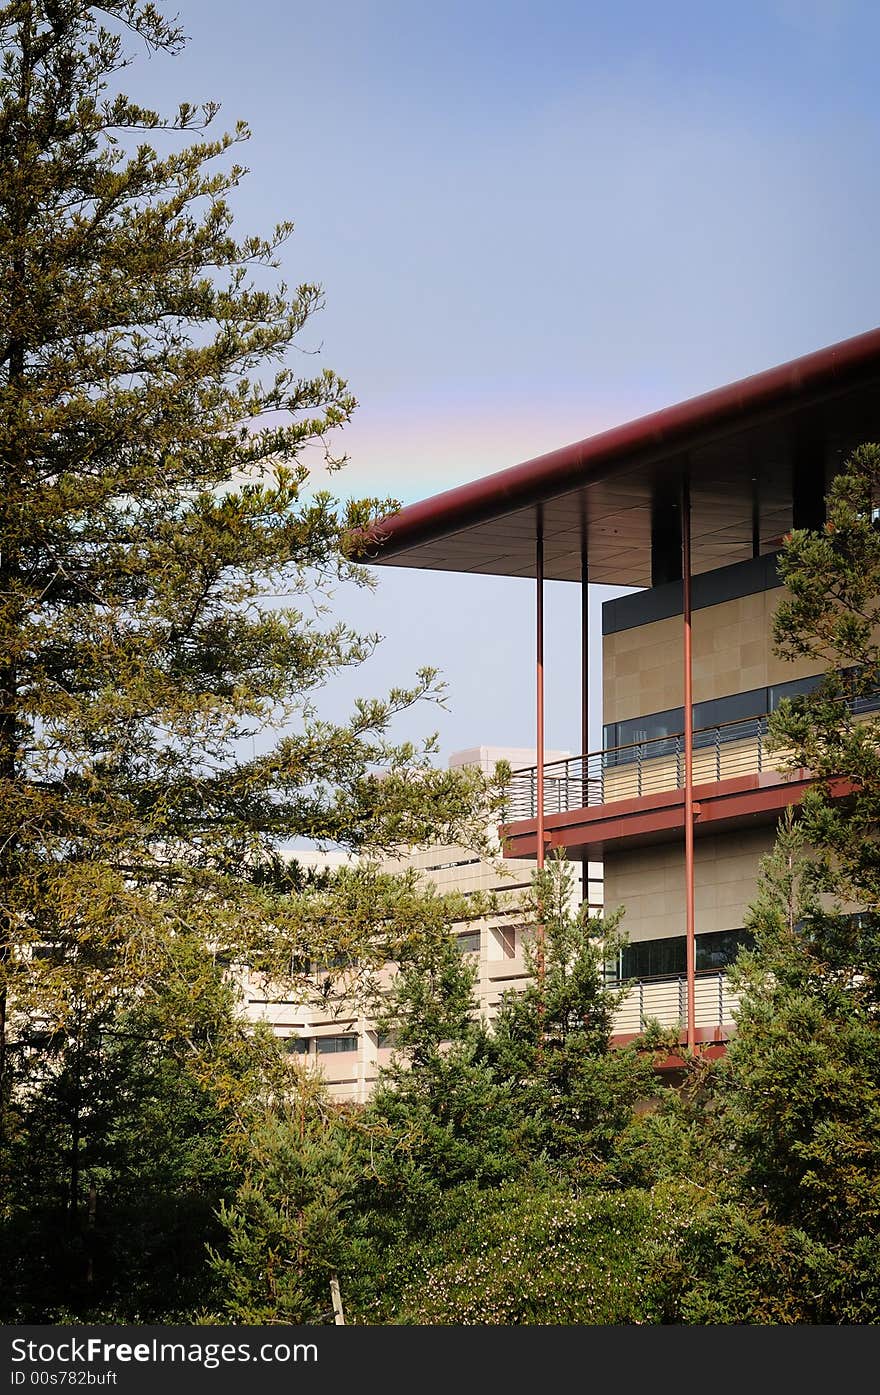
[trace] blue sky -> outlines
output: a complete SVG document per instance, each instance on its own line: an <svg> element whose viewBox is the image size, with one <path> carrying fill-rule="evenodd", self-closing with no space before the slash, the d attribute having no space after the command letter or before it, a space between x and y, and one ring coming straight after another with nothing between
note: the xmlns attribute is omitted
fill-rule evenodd
<svg viewBox="0 0 880 1395"><path fill-rule="evenodd" d="M322 282L328 305L303 343L350 381L361 405L343 440L352 462L336 488L415 500L880 323L880 268L876 251L880 118L876 79L880 8L868 0L747 0L731 5L649 0L609 3L358 0L308 6L293 0L180 0L180 17L192 41L183 57L137 63L128 90L158 105L216 97L228 123L244 116L254 131L236 204L243 230L258 231L288 216L298 227L283 256L286 279ZM384 571L372 597L339 594L338 610L387 639L368 667L327 689L324 711L342 717L354 693L378 693L426 661L442 668L451 687L451 714L421 713L402 724L406 736L439 727L443 752L478 744L529 745L533 742L531 588L527 582ZM548 587L548 739L557 748L579 746L578 628L576 588Z"/></svg>

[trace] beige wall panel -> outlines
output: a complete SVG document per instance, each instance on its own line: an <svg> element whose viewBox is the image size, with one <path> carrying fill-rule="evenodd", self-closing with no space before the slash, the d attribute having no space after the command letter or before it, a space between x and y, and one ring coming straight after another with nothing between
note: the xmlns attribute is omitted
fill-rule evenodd
<svg viewBox="0 0 880 1395"><path fill-rule="evenodd" d="M632 942L685 934L684 853L682 844L674 843L606 853L605 867L606 905L610 911L623 904L626 911L622 927ZM776 833L768 826L704 838L695 841L695 890L696 932L703 933L742 928L748 908L754 900L760 859L771 850Z"/></svg>
<svg viewBox="0 0 880 1395"><path fill-rule="evenodd" d="M805 659L790 663L772 654L771 620L784 593L780 587L695 611L693 627L694 702L699 702L773 684L791 681L820 672L823 666ZM603 637L604 722L613 722L683 705L682 644L682 618L678 616Z"/></svg>

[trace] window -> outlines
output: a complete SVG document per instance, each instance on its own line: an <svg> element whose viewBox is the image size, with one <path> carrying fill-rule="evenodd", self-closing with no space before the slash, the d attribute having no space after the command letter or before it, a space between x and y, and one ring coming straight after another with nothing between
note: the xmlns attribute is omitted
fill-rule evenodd
<svg viewBox="0 0 880 1395"><path fill-rule="evenodd" d="M764 716L768 710L766 687L708 700L694 705L693 713L695 729L723 726L729 723L736 723Z"/></svg>
<svg viewBox="0 0 880 1395"><path fill-rule="evenodd" d="M776 711L782 699L792 699L798 696L805 695L813 691L821 681L819 676L807 678L770 686L768 690L768 712Z"/></svg>
<svg viewBox="0 0 880 1395"><path fill-rule="evenodd" d="M398 1044L397 1032L392 1031L381 1031L377 1033L377 1045L378 1049L395 1049Z"/></svg>
<svg viewBox="0 0 880 1395"><path fill-rule="evenodd" d="M494 931L499 943L502 953L503 958L514 958L516 953L516 926L497 926Z"/></svg>
<svg viewBox="0 0 880 1395"><path fill-rule="evenodd" d="M345 1035L315 1037L315 1043L318 1054L332 1054L352 1052L357 1050L358 1039L357 1034L343 1034Z"/></svg>
<svg viewBox="0 0 880 1395"><path fill-rule="evenodd" d="M686 936L681 936L635 942L622 947L617 975L621 981L671 976L684 976L687 970L686 959ZM754 941L750 932L739 929L697 935L695 941L695 966L697 973L717 971L726 967L734 961L741 946L750 947Z"/></svg>
<svg viewBox="0 0 880 1395"><path fill-rule="evenodd" d="M694 745L698 748L720 742L734 741L756 734L758 721L777 709L781 700L794 698L812 692L821 680L818 675L739 693L732 694L695 704L693 709ZM680 741L684 723L683 707L604 725L603 736L606 768L666 754L674 754ZM876 710L880 705L880 693L854 699L855 711Z"/></svg>
<svg viewBox="0 0 880 1395"><path fill-rule="evenodd" d="M306 1037L287 1037L284 1042L285 1050L290 1054L305 1055L309 1054L311 1039Z"/></svg>
<svg viewBox="0 0 880 1395"><path fill-rule="evenodd" d="M750 932L743 930L732 930L695 936L696 972L722 969L733 963L737 956L740 947L751 948L754 943L754 937Z"/></svg>
<svg viewBox="0 0 880 1395"><path fill-rule="evenodd" d="M481 934L480 929L466 932L457 935L457 945L459 950L462 954L471 953L479 953L481 946Z"/></svg>
<svg viewBox="0 0 880 1395"><path fill-rule="evenodd" d="M426 871L443 870L472 865L479 864L481 860L478 856L454 861L449 861L428 865L423 869Z"/></svg>

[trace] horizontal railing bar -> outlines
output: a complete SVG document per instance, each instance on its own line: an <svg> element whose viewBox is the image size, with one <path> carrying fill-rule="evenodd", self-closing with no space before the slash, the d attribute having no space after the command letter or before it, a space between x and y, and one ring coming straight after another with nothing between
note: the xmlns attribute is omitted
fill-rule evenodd
<svg viewBox="0 0 880 1395"><path fill-rule="evenodd" d="M671 733L546 763L544 767L544 814L559 814L579 808L598 807L625 799L682 788L682 733ZM694 783L713 783L748 773L763 771L768 760L766 742L770 712L698 728L694 732ZM538 766L534 765L512 771L503 819L505 823L536 818ZM854 713L877 709L877 699L850 698L845 705Z"/></svg>
<svg viewBox="0 0 880 1395"><path fill-rule="evenodd" d="M683 731L662 736L650 737L643 740L601 749L573 757L544 764L545 775L557 767L570 767L579 762L601 761L618 752L642 749L652 744L683 740ZM755 717L738 719L702 728L695 728L693 734L695 739L702 734L723 730L733 727L742 727L766 722L770 714L766 713ZM537 771L537 765L518 768L512 771L512 779L534 775ZM598 781L602 778L598 775L579 775L570 773L569 778L574 781L586 779Z"/></svg>

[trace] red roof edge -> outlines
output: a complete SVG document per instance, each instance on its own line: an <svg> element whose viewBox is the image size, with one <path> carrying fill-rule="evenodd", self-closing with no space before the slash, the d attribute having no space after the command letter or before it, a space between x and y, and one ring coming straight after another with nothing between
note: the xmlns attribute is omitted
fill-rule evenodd
<svg viewBox="0 0 880 1395"><path fill-rule="evenodd" d="M877 328L559 449L409 505L364 533L361 543L370 552L369 561L380 562L428 541L554 497L604 474L609 466L640 452L679 448L690 438L717 431L747 415L779 410L803 397L844 388L871 368L880 369L880 332Z"/></svg>

